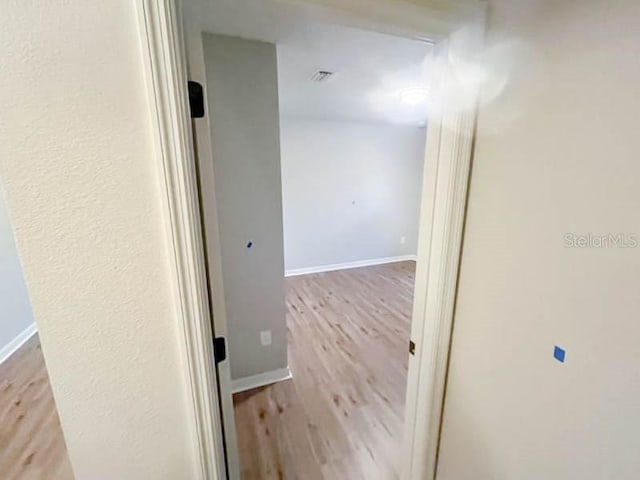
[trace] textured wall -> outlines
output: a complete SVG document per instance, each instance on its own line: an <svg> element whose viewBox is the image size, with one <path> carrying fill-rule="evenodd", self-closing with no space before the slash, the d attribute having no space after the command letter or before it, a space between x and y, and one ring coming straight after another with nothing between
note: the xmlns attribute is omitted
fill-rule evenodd
<svg viewBox="0 0 640 480"><path fill-rule="evenodd" d="M417 240L426 130L417 127L294 119L283 119L281 128L285 255L286 270L417 254Z"/></svg>
<svg viewBox="0 0 640 480"><path fill-rule="evenodd" d="M455 323L438 480L601 480L605 479L634 480L640 477L639 439L640 374L638 370L640 330L640 248L597 247L569 248L565 234L640 234L640 137L637 130L640 105L640 3L634 0L534 1L492 0L488 45L519 46L504 94L480 110ZM567 349L564 365L553 359L554 344Z"/></svg>
<svg viewBox="0 0 640 480"><path fill-rule="evenodd" d="M77 479L193 479L193 459L179 345L180 337L170 285L169 255L161 210L163 200L150 131L150 124L134 1L120 0L101 3L72 0L5 2L0 20L1 71L0 175L5 185L8 204L57 405Z"/></svg>

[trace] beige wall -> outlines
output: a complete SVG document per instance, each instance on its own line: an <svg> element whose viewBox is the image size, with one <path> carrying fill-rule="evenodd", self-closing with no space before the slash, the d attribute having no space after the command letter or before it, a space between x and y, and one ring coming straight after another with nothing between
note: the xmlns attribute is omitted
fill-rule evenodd
<svg viewBox="0 0 640 480"><path fill-rule="evenodd" d="M206 66L206 91L209 115L215 191L220 243L231 376L234 380L287 367L287 353L285 313L282 203L276 46L272 44L219 35L203 34L204 59ZM272 345L261 345L261 331L271 331Z"/></svg>
<svg viewBox="0 0 640 480"><path fill-rule="evenodd" d="M530 57L512 74L509 86L498 101L481 109L466 231L438 476L439 480L637 479L640 475L639 441L640 357L640 248L565 248L565 233L640 233L640 136L637 129L640 106L640 3L633 0L548 1L491 1L489 43L521 39ZM557 363L552 355L556 343L567 349L566 364Z"/></svg>
<svg viewBox="0 0 640 480"><path fill-rule="evenodd" d="M0 24L0 104L3 110L0 125L0 170L36 320L76 479L194 479L188 414L179 348L179 334L171 291L169 256L161 209L163 201L153 147L134 1L94 2L49 0L4 3Z"/></svg>

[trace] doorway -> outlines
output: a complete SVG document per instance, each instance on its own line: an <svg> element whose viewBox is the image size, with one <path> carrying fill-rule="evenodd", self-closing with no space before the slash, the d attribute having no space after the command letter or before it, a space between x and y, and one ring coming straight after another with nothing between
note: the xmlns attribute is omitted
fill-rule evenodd
<svg viewBox="0 0 640 480"><path fill-rule="evenodd" d="M266 477L280 467L285 478L399 478L415 267L426 132L425 61L433 46L429 43L321 22L308 22L302 35L291 35L277 44L279 110L288 363L293 379L233 395L242 478ZM261 455L249 455L257 441L261 448Z"/></svg>
<svg viewBox="0 0 640 480"><path fill-rule="evenodd" d="M425 69L433 43L326 23L305 16L293 17L272 30L261 30L240 20L235 26L221 9L202 36L212 157L209 164L200 161L203 211L215 212L216 226L205 220L206 237L219 240L228 364L241 478L299 478L304 474L324 478L399 478L402 438L422 186L428 100ZM223 396L230 386L220 385Z"/></svg>
<svg viewBox="0 0 640 480"><path fill-rule="evenodd" d="M183 13L187 58L182 57L180 16L173 1L159 6L141 0L141 32L146 42L151 101L158 120L157 141L168 200L168 216L177 265L176 289L181 298L187 371L193 383L194 441L198 446L199 457L203 478L225 478L221 450L226 443L230 478L238 478L234 468L235 424L228 414L232 411L228 362L221 362L213 372L210 362L212 348L210 327L202 321L208 317L203 310L208 294L201 275L203 263L199 224L193 222L200 214L193 187L194 166L185 116L186 82L183 69L188 65L190 79L205 83L202 36L207 18L206 11L189 12L191 1ZM419 479L431 477L434 471L452 318L474 124L472 85L464 92L469 108L461 109L450 95L441 95L437 113L430 118L425 157L425 172L432 172L422 200L412 330L412 354L409 361L406 416L402 468L402 478ZM446 93L452 93L448 80L456 82L457 67L469 52L467 48L479 39L474 36L463 36L459 42L450 42L457 29L468 22L482 26L483 5L461 1L444 8L425 3L376 1L374 5L335 5L328 0L277 1L285 10L274 16L265 10L267 3L247 0L242 2L223 2L231 15L227 20L243 18L247 7L257 25L280 25L293 11L316 15L344 25L408 37L437 39ZM223 286L220 269L221 252L216 237L217 221L212 221L213 229L207 232L211 293L216 336L225 336ZM208 123L221 117L216 116L194 126L199 157L211 158L211 146L201 140L208 137ZM217 411L210 399L219 399L223 410ZM205 210L202 217L215 219L216 213ZM211 381L218 379L221 388L218 392ZM222 442L222 423L226 441Z"/></svg>

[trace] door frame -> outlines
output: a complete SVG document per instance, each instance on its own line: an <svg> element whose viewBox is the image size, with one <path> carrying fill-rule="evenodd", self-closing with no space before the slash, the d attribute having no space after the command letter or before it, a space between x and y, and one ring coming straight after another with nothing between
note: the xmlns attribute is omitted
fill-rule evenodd
<svg viewBox="0 0 640 480"><path fill-rule="evenodd" d="M231 391L218 391L218 376L213 355L214 328L227 322L219 317L213 327L213 316L224 316L224 306L220 306L222 281L219 270L211 271L213 313L210 308L210 296L203 232L203 214L199 203L198 176L187 97L187 56L185 48L185 34L180 0L136 0L141 45L159 174L165 195L163 207L166 230L172 255L172 286L179 305L178 320L181 327L181 349L184 371L189 387L190 430L197 480L237 480L237 449L234 432L227 432L227 447L230 451L230 473L227 472L221 405L231 402ZM409 363L402 471L402 480L435 479L451 338L476 115L476 108L456 109L452 102L444 102L437 118L430 118L427 132L418 253L411 336L416 350ZM484 31L485 2L472 0L415 0L408 2L388 0L283 0L310 9L330 21L413 38L432 39L451 57L454 34L465 25L474 24L476 31ZM481 38L473 37L457 43L455 48L472 48L469 42L480 42ZM221 253L208 251L215 263Z"/></svg>
<svg viewBox="0 0 640 480"><path fill-rule="evenodd" d="M189 386L187 403L191 449L194 453L194 475L196 480L225 480L227 475L220 403L213 347L214 335L210 310L206 260L199 202L197 169L193 146L187 88L187 74L180 6L177 0L136 0L141 48L158 171L164 195L162 207L164 224L169 246L172 270L171 286L178 305L177 318L180 327L180 349L184 374Z"/></svg>

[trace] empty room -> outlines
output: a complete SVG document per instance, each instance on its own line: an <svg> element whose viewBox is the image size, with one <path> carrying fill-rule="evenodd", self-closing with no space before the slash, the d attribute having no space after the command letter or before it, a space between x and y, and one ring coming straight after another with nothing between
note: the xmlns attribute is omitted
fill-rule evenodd
<svg viewBox="0 0 640 480"><path fill-rule="evenodd" d="M403 437L407 377L429 99L425 66L433 47L429 42L334 24L284 11L275 4L265 3L263 14L272 16L263 23L224 2L213 2L208 8L190 15L206 23L203 34L188 44L194 79L202 82L210 118L194 119L207 247L215 333L227 346L218 366L229 466L244 479L281 478L394 478L398 476ZM227 390L233 393L233 403L223 400Z"/></svg>
<svg viewBox="0 0 640 480"><path fill-rule="evenodd" d="M640 479L640 322L640 138L637 118L640 107L640 2L636 0L113 0L109 2L37 0L3 3L0 160L0 480L636 480Z"/></svg>

